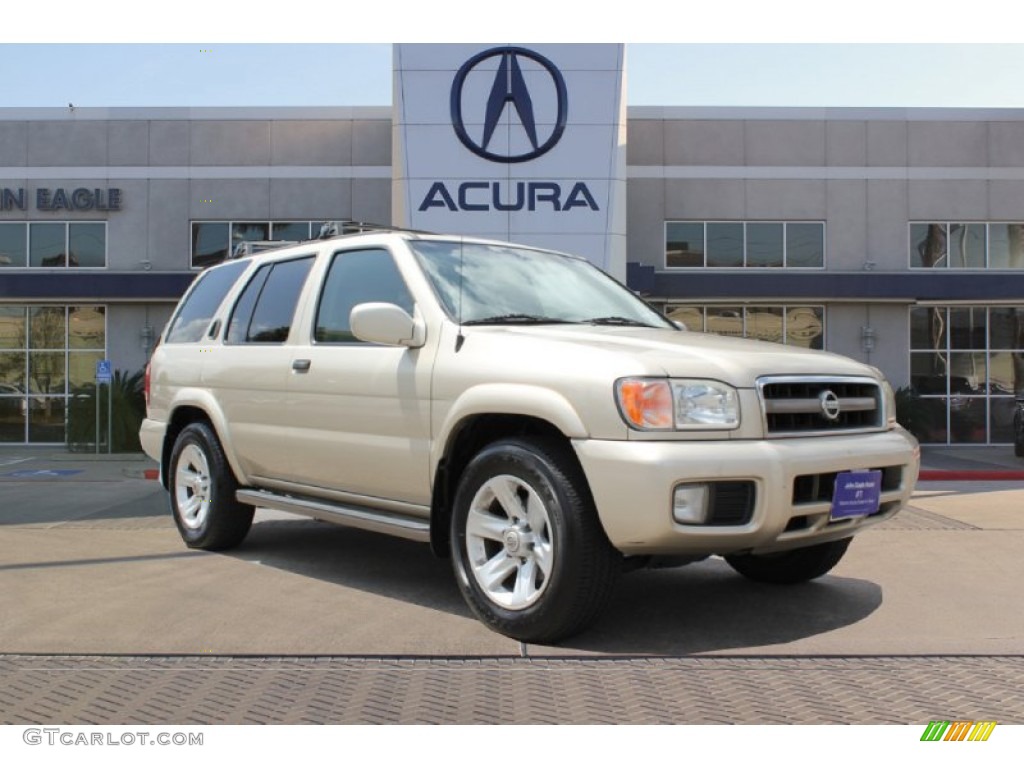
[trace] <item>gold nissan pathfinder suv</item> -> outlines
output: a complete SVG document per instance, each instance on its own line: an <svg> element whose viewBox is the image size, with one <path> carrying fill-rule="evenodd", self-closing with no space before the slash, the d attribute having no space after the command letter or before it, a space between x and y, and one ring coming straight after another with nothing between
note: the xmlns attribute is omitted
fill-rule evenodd
<svg viewBox="0 0 1024 768"><path fill-rule="evenodd" d="M213 550L234 547L247 535L256 507L276 509L421 541L452 560L456 579L471 610L492 629L523 641L554 642L581 631L597 618L622 572L656 562L687 563L718 555L750 580L790 584L822 576L839 562L854 535L894 515L912 494L919 470L918 444L896 421L892 389L877 369L834 354L687 331L675 325L583 258L529 247L476 239L387 231L308 242L213 266L197 277L166 326L147 370L147 415L140 432L145 451L159 462L174 519L187 546Z"/></svg>

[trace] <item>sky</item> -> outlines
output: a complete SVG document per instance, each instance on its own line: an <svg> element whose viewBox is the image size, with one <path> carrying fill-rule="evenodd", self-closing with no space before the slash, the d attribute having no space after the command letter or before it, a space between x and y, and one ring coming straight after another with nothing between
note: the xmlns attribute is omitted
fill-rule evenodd
<svg viewBox="0 0 1024 768"><path fill-rule="evenodd" d="M861 0L854 6L795 0L768 3L743 0L714 4L630 0L622 5L542 0L436 0L432 3L383 0L329 5L311 0L289 0L276 15L257 8L243 13L198 0L179 0L171 7L112 0L100 5L55 1L6 9L0 31L0 107L217 106L366 106L391 104L391 42L596 42L625 41L627 46L627 101L629 105L704 106L1024 107L1024 5L975 0L968 5L942 0L924 4ZM618 7L629 9L617 16L606 11Z"/></svg>
<svg viewBox="0 0 1024 768"><path fill-rule="evenodd" d="M627 44L627 103L631 105L709 106L1024 107L1024 45L886 44L640 44ZM178 106L362 106L391 104L391 44L205 44L77 44L0 45L0 107L67 107Z"/></svg>

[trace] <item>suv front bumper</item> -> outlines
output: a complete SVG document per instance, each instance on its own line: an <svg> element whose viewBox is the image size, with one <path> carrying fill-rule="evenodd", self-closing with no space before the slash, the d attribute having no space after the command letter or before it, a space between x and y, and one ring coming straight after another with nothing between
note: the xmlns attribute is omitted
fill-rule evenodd
<svg viewBox="0 0 1024 768"><path fill-rule="evenodd" d="M887 432L828 437L749 441L640 441L574 440L573 444L593 494L601 522L611 543L626 555L670 554L698 556L741 552L768 553L845 538L890 517L911 498L919 472L920 454L916 439L900 428ZM681 524L672 517L673 495L676 485L748 480L754 487L753 507L748 521L737 525ZM871 516L830 521L830 500L819 495L809 498L800 490L810 484L828 484L834 473L857 469L885 469L879 511Z"/></svg>

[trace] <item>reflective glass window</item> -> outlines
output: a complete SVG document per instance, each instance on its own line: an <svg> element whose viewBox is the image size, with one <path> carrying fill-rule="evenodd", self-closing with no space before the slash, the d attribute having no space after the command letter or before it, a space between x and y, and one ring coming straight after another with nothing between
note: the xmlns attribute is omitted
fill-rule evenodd
<svg viewBox="0 0 1024 768"><path fill-rule="evenodd" d="M910 248L911 266L928 268L947 267L947 229L945 224L935 223L915 223L910 226Z"/></svg>
<svg viewBox="0 0 1024 768"><path fill-rule="evenodd" d="M68 345L70 349L105 349L106 311L105 306L74 306L69 308Z"/></svg>
<svg viewBox="0 0 1024 768"><path fill-rule="evenodd" d="M746 258L748 267L780 267L784 266L783 249L783 225L779 223L762 223L748 223L746 229Z"/></svg>
<svg viewBox="0 0 1024 768"><path fill-rule="evenodd" d="M26 345L26 308L21 306L0 306L0 349L24 349Z"/></svg>
<svg viewBox="0 0 1024 768"><path fill-rule="evenodd" d="M310 222L272 222L271 239L275 240L294 241L310 240Z"/></svg>
<svg viewBox="0 0 1024 768"><path fill-rule="evenodd" d="M744 227L743 223L707 223L707 267L742 267L744 262Z"/></svg>
<svg viewBox="0 0 1024 768"><path fill-rule="evenodd" d="M824 266L824 225L819 223L786 223L786 266L793 268L819 268Z"/></svg>
<svg viewBox="0 0 1024 768"><path fill-rule="evenodd" d="M789 307L786 312L786 333L785 344L820 350L824 350L824 308L819 306L808 306L804 307Z"/></svg>
<svg viewBox="0 0 1024 768"><path fill-rule="evenodd" d="M784 340L784 316L782 307L746 307L745 312L745 337L779 343Z"/></svg>
<svg viewBox="0 0 1024 768"><path fill-rule="evenodd" d="M69 247L68 252L68 266L75 267L104 267L106 263L106 225L101 223L71 222L68 226Z"/></svg>
<svg viewBox="0 0 1024 768"><path fill-rule="evenodd" d="M949 264L950 268L967 269L983 269L986 265L986 224L949 224Z"/></svg>
<svg viewBox="0 0 1024 768"><path fill-rule="evenodd" d="M64 223L33 223L29 225L30 247L30 267L63 267L67 265L66 258L66 227Z"/></svg>
<svg viewBox="0 0 1024 768"><path fill-rule="evenodd" d="M704 223L670 222L666 226L667 235L666 266L671 267L704 267Z"/></svg>
<svg viewBox="0 0 1024 768"><path fill-rule="evenodd" d="M0 268L7 267L27 267L27 226L23 223L0 223Z"/></svg>
<svg viewBox="0 0 1024 768"><path fill-rule="evenodd" d="M206 267L223 262L227 258L229 245L229 226L227 222L192 222L191 266L195 268Z"/></svg>
<svg viewBox="0 0 1024 768"><path fill-rule="evenodd" d="M30 323L28 343L30 349L64 349L66 345L65 307L34 307L29 310Z"/></svg>

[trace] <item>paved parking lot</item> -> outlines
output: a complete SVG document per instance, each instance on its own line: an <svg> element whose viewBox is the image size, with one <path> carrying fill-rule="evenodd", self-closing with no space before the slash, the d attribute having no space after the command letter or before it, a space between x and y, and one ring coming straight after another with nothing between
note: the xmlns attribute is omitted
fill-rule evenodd
<svg viewBox="0 0 1024 768"><path fill-rule="evenodd" d="M1024 619L1019 596L1024 519L1021 482L924 482L910 510L858 538L834 573L813 583L783 588L749 583L717 559L681 568L632 573L622 579L610 609L593 629L558 646L523 645L488 631L467 612L445 561L435 559L422 545L264 511L239 549L221 555L189 551L181 544L157 482L142 479L143 461L0 454L0 723L490 722L863 723L925 722L940 717L1024 723Z"/></svg>

